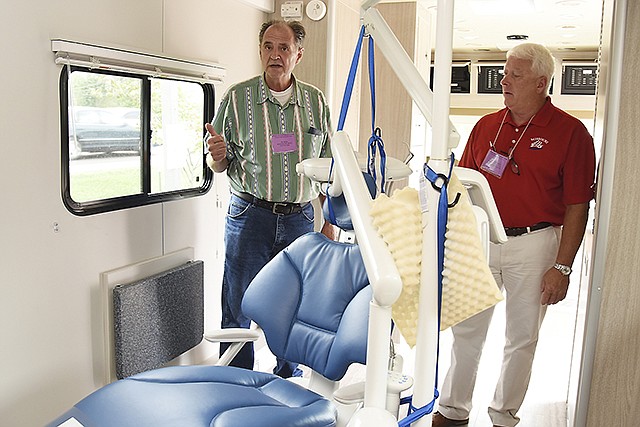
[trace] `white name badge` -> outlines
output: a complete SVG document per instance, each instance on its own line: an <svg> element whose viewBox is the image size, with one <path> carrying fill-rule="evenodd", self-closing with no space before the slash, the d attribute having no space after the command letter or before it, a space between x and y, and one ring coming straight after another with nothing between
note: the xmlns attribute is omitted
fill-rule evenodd
<svg viewBox="0 0 640 427"><path fill-rule="evenodd" d="M506 167L509 161L509 158L490 149L484 159L480 168L485 171L497 177L497 178L501 178Z"/></svg>

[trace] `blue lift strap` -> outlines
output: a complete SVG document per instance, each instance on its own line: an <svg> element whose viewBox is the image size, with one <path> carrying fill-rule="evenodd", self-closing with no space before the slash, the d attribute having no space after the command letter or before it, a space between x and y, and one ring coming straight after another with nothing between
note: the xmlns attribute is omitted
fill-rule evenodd
<svg viewBox="0 0 640 427"><path fill-rule="evenodd" d="M380 192L385 193L385 187L386 153L384 149L384 143L381 136L381 130L375 127L375 107L376 103L375 94L375 80L374 41L372 37L368 36L369 40L368 47L368 64L369 78L371 93L371 109L372 133L368 142L367 161L367 172L374 178L374 182L377 182L377 175L375 161L378 152L380 155L380 173L381 175ZM362 48L365 31L364 24L361 28L355 49L343 97L337 131L343 130L352 93Z"/></svg>
<svg viewBox="0 0 640 427"><path fill-rule="evenodd" d="M398 427L404 427L408 426L422 417L433 412L434 406L439 394L437 387L438 383L438 364L440 349L440 326L442 299L442 276L444 265L445 239L447 220L448 222L448 209L450 206L448 200L447 187L451 176L454 163L454 155L452 152L450 160L449 172L448 176L436 172L425 163L423 170L425 177L431 184L434 189L440 193L438 203L437 228L438 244L438 334L436 364L434 394L434 398L426 405L418 409L412 405L412 396L402 398L400 404L408 404L408 416L398 422Z"/></svg>

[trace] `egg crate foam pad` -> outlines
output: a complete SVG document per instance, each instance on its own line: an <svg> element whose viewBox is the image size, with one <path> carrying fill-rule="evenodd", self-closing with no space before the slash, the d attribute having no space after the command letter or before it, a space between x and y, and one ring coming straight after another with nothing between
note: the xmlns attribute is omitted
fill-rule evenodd
<svg viewBox="0 0 640 427"><path fill-rule="evenodd" d="M443 273L442 307L440 329L444 330L498 303L503 297L491 273L485 257L478 231L476 218L466 189L453 173L448 186L449 200L454 200L457 193L461 193L457 205L449 209L445 243L445 255ZM400 296L392 308L393 319L406 341L412 348L415 344L419 309L419 298L422 251L422 224L418 190L406 186L389 197L383 193L374 199L370 213L375 227L389 248L403 283L403 288Z"/></svg>

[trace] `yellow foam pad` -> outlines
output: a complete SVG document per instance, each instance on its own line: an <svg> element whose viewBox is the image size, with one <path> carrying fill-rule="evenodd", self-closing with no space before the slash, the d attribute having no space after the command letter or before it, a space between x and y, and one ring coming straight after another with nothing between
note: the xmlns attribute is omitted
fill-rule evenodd
<svg viewBox="0 0 640 427"><path fill-rule="evenodd" d="M445 245L445 254L443 274L443 287L441 321L441 330L448 328L488 308L502 300L503 296L498 287L488 265L479 234L476 219L467 191L457 177L453 173L448 186L448 198L450 203L454 200L457 193L461 195L459 201L454 207L449 209Z"/></svg>
<svg viewBox="0 0 640 427"><path fill-rule="evenodd" d="M415 346L418 315L421 263L422 236L421 215L419 204L418 191L406 186L389 197L385 194L380 194L374 201L370 212L374 225L390 250L403 283L402 293L392 308L392 316L396 325L410 346Z"/></svg>
<svg viewBox="0 0 640 427"><path fill-rule="evenodd" d="M488 266L481 243L474 212L466 190L454 174L448 186L448 195L450 202L454 200L457 193L461 194L458 203L454 207L449 209L445 246L445 256L443 274L443 292L441 322L441 331L480 312L502 300L503 297L497 286ZM418 191L406 186L389 197L383 194L374 199L371 211L372 220L380 235L387 244L394 259L403 283L402 293L392 308L392 314L395 323L410 346L415 346L418 314L422 242L422 225Z"/></svg>

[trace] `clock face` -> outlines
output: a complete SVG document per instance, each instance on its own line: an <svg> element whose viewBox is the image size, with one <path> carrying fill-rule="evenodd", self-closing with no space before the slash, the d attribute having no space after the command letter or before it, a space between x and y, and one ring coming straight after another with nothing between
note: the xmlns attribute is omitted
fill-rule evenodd
<svg viewBox="0 0 640 427"><path fill-rule="evenodd" d="M323 1L319 0L311 0L307 5L306 9L306 13L309 18L313 20L321 20L326 14L327 8Z"/></svg>

